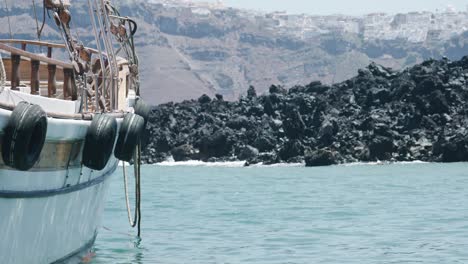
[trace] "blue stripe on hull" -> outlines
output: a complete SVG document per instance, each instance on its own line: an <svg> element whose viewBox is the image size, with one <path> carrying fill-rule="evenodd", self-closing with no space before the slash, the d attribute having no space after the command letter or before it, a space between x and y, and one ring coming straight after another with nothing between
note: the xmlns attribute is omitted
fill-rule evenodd
<svg viewBox="0 0 468 264"><path fill-rule="evenodd" d="M78 184L71 186L61 188L48 190L21 191L16 191L0 190L0 198L11 199L19 199L38 198L42 198L71 193L92 187L105 181L105 179L114 173L118 166L113 166L113 168L101 176L86 182Z"/></svg>

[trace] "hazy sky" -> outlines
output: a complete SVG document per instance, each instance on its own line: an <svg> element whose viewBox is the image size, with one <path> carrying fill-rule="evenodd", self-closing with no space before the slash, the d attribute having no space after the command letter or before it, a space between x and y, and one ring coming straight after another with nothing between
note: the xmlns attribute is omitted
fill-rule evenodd
<svg viewBox="0 0 468 264"><path fill-rule="evenodd" d="M448 6L452 6L457 10L467 10L468 0L319 0L321 1L313 0L224 0L225 4L229 6L252 9L267 11L274 11L283 10L292 13L325 14L349 14L356 15L374 12L380 12L393 13L415 11L426 11L445 10ZM194 0L197 1L208 1L215 2L215 0Z"/></svg>

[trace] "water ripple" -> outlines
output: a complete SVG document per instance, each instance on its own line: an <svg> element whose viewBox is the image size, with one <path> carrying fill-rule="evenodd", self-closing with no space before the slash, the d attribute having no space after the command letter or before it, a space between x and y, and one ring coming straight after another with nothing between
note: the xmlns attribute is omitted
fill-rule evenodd
<svg viewBox="0 0 468 264"><path fill-rule="evenodd" d="M135 231L128 228L120 174L113 180L103 222L107 228L101 230L96 243L96 257L92 263L251 263L255 264L314 263L468 263L468 193L464 190L468 183L468 165L463 163L447 165L418 163L414 164L399 164L347 166L336 166L324 168L282 167L264 167L242 168L199 165L195 166L179 166L171 164L166 166L145 166L143 176L143 237L141 241L134 237Z"/></svg>

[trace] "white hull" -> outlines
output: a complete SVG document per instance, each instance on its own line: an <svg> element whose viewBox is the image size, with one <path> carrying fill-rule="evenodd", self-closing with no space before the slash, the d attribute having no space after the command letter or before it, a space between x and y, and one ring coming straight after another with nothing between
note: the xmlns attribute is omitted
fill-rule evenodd
<svg viewBox="0 0 468 264"><path fill-rule="evenodd" d="M1 263L9 264L50 263L60 262L92 246L99 227L110 177L117 167L117 161L113 156L102 171L94 171L82 166L69 164L65 167L48 167L52 162L44 162L44 167L34 168L30 171L26 172L17 171L0 164L0 229L2 233L0 241L0 249ZM85 136L89 121L64 120L49 118L46 142L53 144L71 142L82 142ZM5 125L11 112L0 109L0 133ZM48 156L58 155L58 151ZM41 156L48 154L43 152Z"/></svg>
<svg viewBox="0 0 468 264"><path fill-rule="evenodd" d="M84 189L68 193L40 198L0 198L0 210L3 216L0 220L0 227L3 233L0 243L2 263L51 263L65 259L91 246L97 233L103 209L109 176L103 181ZM31 177L47 178L47 172L36 172Z"/></svg>

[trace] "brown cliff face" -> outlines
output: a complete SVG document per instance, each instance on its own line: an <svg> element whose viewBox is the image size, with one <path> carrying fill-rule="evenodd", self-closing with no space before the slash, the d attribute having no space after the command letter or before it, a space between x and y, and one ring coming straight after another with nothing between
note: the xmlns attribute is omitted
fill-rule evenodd
<svg viewBox="0 0 468 264"><path fill-rule="evenodd" d="M276 84L291 87L319 80L326 84L336 83L355 76L358 69L364 67L373 61L388 67L399 69L416 64L427 58L447 56L452 59L459 59L468 53L468 33L461 30L464 25L450 28L443 24L468 21L466 13L433 15L429 13L400 14L393 17L384 15L359 17L337 16L320 17L314 16L290 16L282 14L263 14L230 8L172 5L142 1L138 2L120 0L118 5L122 14L135 17L139 24L137 39L138 51L141 63L142 91L146 100L153 104L195 98L203 94L213 96L217 93L222 94L226 100L234 100L246 92L250 85L254 85L259 93L265 92L271 84ZM35 38L34 13L28 1L21 0L10 10L13 25L21 27L13 33L15 38ZM73 6L72 27L78 28L77 33L84 42L92 45L92 33L87 17L87 9L81 1L76 1ZM49 20L43 38L60 40L53 23ZM0 5L0 23L6 24L6 10ZM8 37L8 27L1 27L0 37ZM442 29L438 30L430 23L434 19ZM39 18L42 19L42 11L39 5Z"/></svg>

